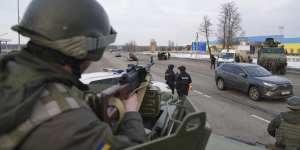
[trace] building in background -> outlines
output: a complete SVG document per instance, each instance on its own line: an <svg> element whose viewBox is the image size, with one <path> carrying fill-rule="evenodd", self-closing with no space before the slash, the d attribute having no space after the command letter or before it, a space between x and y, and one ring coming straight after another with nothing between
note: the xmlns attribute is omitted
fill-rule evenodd
<svg viewBox="0 0 300 150"><path fill-rule="evenodd" d="M2 50L6 49L5 50L9 49L8 45L8 41L9 42L11 41L7 39L4 39L0 38L0 52L1 54Z"/></svg>

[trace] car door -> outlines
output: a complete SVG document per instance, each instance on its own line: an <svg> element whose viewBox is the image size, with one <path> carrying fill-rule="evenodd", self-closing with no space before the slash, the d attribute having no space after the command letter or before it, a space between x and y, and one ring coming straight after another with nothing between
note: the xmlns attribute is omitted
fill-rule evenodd
<svg viewBox="0 0 300 150"><path fill-rule="evenodd" d="M232 71L233 73L232 65L230 64L224 64L222 68L223 72L223 78L226 86L230 88L234 87L233 86L233 82L234 78Z"/></svg>
<svg viewBox="0 0 300 150"><path fill-rule="evenodd" d="M233 80L232 79L233 86L234 88L242 91L246 91L246 90L248 87L248 83L247 76L242 76L242 74L247 75L245 71L239 66L233 66L232 71L233 71L232 74L233 78L232 76Z"/></svg>

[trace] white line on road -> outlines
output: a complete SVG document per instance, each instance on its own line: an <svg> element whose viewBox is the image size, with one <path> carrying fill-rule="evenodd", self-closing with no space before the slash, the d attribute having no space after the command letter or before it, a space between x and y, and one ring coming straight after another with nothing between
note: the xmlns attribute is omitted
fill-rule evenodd
<svg viewBox="0 0 300 150"><path fill-rule="evenodd" d="M193 91L198 94L203 95L203 93L199 91L195 90Z"/></svg>
<svg viewBox="0 0 300 150"><path fill-rule="evenodd" d="M251 117L253 117L257 119L261 120L267 123L270 123L270 121L256 115L251 115Z"/></svg>
<svg viewBox="0 0 300 150"><path fill-rule="evenodd" d="M202 95L207 98L211 98L211 96L207 95Z"/></svg>

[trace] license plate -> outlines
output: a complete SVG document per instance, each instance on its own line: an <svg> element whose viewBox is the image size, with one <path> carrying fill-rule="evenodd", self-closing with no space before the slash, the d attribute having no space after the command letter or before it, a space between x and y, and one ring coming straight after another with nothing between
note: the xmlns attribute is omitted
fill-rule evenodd
<svg viewBox="0 0 300 150"><path fill-rule="evenodd" d="M280 93L282 94L280 95L287 95L291 93L290 91L285 91Z"/></svg>

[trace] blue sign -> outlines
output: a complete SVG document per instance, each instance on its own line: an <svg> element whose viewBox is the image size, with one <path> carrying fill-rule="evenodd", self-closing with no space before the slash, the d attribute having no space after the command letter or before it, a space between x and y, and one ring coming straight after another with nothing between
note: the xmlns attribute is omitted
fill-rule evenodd
<svg viewBox="0 0 300 150"><path fill-rule="evenodd" d="M206 52L206 43L204 42L192 42L192 50L195 51Z"/></svg>

